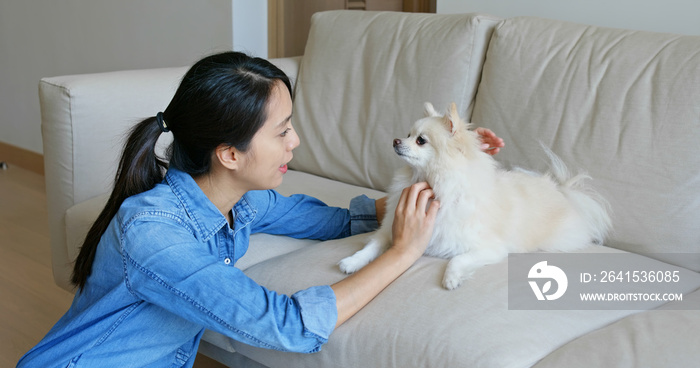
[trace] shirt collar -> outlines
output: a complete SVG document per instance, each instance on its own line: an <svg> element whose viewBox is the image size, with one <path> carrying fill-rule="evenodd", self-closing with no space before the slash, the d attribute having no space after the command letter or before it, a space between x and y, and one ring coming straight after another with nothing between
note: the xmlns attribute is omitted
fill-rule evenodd
<svg viewBox="0 0 700 368"><path fill-rule="evenodd" d="M199 234L203 241L206 241L219 231L224 226L228 226L226 219L218 209L202 191L190 175L175 168L171 167L166 173L165 180L175 195L182 204L188 216L192 219Z"/></svg>
<svg viewBox="0 0 700 368"><path fill-rule="evenodd" d="M250 203L248 199L248 194L246 193L239 202L235 204L233 210L234 216L235 232L237 232L252 222L256 218L257 211Z"/></svg>

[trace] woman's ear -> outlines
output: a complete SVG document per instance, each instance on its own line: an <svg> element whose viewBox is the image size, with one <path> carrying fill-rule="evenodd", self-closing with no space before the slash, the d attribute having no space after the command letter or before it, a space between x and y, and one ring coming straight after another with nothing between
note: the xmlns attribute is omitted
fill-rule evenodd
<svg viewBox="0 0 700 368"><path fill-rule="evenodd" d="M214 154L216 159L225 167L232 170L236 170L239 168L241 161L241 154L235 147L223 144L220 144L216 149Z"/></svg>

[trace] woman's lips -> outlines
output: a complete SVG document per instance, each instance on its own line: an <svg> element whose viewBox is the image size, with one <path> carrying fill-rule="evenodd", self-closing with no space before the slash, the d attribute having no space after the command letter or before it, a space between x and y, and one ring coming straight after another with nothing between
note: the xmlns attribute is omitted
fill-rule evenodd
<svg viewBox="0 0 700 368"><path fill-rule="evenodd" d="M279 166L279 171L283 173L283 174L287 172L288 168L286 164L284 165L280 167Z"/></svg>

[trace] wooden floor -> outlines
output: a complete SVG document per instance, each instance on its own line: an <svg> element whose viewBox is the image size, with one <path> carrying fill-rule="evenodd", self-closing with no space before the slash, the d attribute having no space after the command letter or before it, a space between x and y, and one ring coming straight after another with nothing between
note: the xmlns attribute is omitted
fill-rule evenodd
<svg viewBox="0 0 700 368"><path fill-rule="evenodd" d="M0 170L0 368L14 367L21 356L39 341L70 306L73 295L55 285L52 279L46 203L45 185L43 176L10 164L7 170ZM196 368L219 368L225 366L200 354L195 364Z"/></svg>

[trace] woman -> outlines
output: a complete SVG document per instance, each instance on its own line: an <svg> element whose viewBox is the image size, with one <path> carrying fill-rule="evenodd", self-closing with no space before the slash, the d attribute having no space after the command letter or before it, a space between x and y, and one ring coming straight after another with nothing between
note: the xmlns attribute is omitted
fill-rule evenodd
<svg viewBox="0 0 700 368"><path fill-rule="evenodd" d="M352 214L363 209L382 215L382 203L363 196L353 199L350 210L330 207L313 198L301 195L284 197L271 190L280 184L299 139L290 123L292 111L291 86L286 75L267 61L231 51L202 59L187 72L167 109L133 127L122 154L112 194L86 238L75 264L72 282L79 288L72 305L44 339L20 360L18 367L150 367L192 367L203 330L210 329L249 344L272 349L303 352L317 352L334 329L352 316L421 256L430 238L439 203L428 201L434 194L425 182L405 189L393 225L394 245L373 263L336 284L309 288L289 297L264 289L233 266L246 251L250 233L261 232L319 239L339 238L353 234ZM172 132L174 140L168 152L168 166L154 154L155 143L162 132ZM482 130L486 141L498 143L494 134Z"/></svg>

